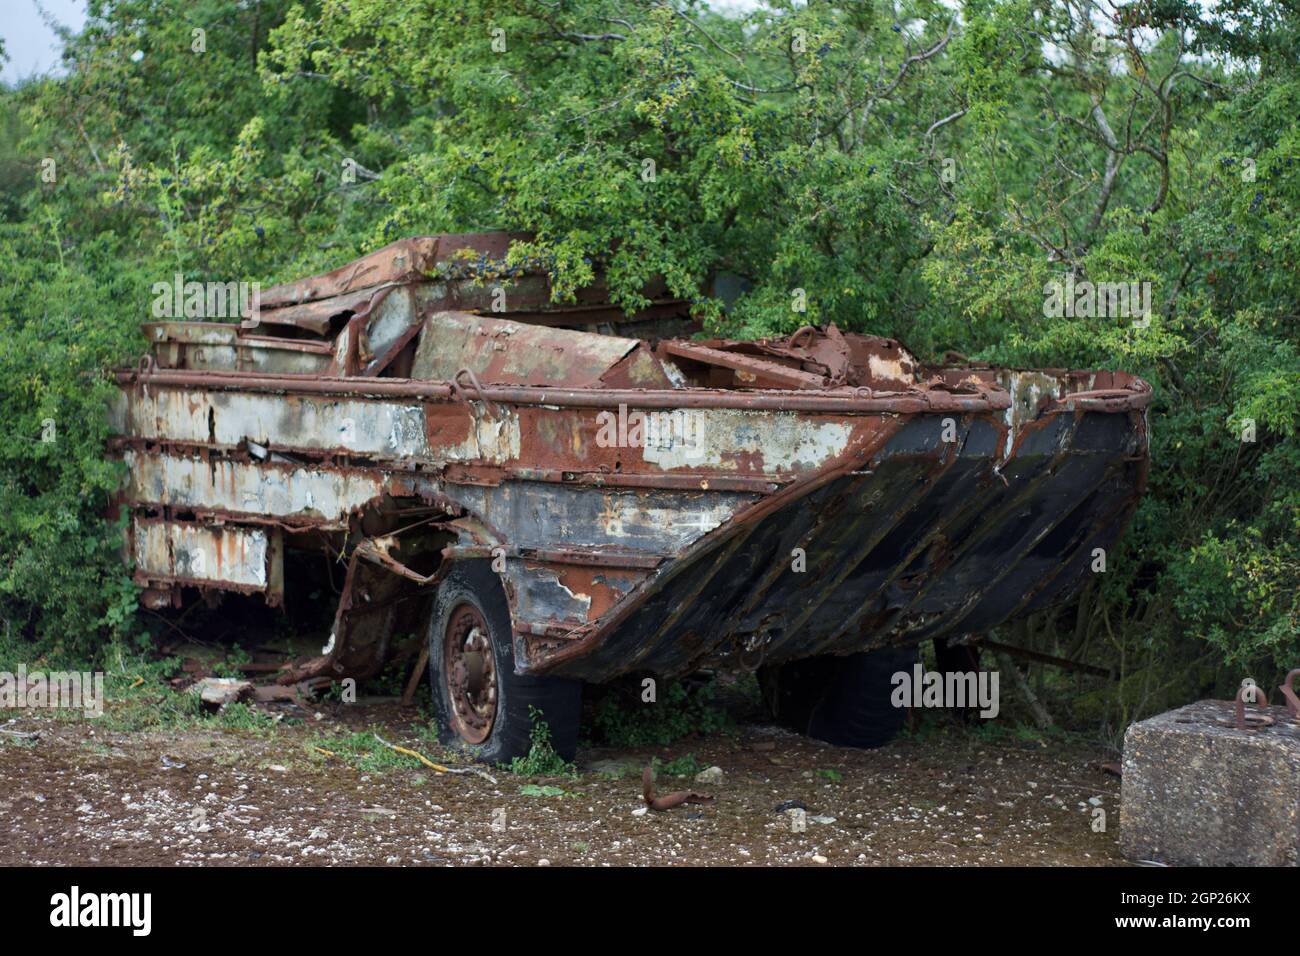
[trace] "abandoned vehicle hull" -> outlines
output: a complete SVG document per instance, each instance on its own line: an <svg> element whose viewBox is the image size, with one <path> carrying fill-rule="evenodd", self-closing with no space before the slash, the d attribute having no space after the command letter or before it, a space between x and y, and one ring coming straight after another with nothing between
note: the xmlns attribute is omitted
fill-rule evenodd
<svg viewBox="0 0 1300 956"><path fill-rule="evenodd" d="M964 639L1074 596L1129 520L1146 480L1148 385L1123 373L921 366L895 341L806 328L783 340L705 342L671 337L690 330L685 305L651 289L651 307L627 318L594 293L574 306L550 308L545 284L501 265L508 238L493 234L404 241L329 274L270 290L243 323L163 322L146 325L152 351L137 368L119 372L112 452L129 466L117 506L129 514L127 554L147 604L176 607L193 594L258 593L274 606L285 599L287 554L319 551L346 570L332 632L320 657L295 666L280 679L368 677L421 644L446 650L463 680L481 680L480 663L462 667L502 602L510 673L601 682L629 673L683 674L704 666L742 668L865 651L942 636ZM443 612L456 640L402 641L425 633L430 597L452 584L473 597ZM499 598L464 568L490 563ZM466 741L491 731L491 715L461 727ZM491 301L512 304L503 314L476 314ZM469 697L495 700L497 683ZM655 335L655 342L618 335L625 330Z"/></svg>
<svg viewBox="0 0 1300 956"><path fill-rule="evenodd" d="M286 541L310 531L343 535L364 511L392 500L433 511L456 537L441 549L445 559L498 559L511 609L518 670L604 680L641 669L671 676L700 666L848 652L944 634L974 634L1077 593L1098 548L1108 548L1132 512L1145 465L1144 392L1119 390L1063 398L1017 430L1008 456L1009 411L990 395L969 397L941 393L933 411L906 413L867 410L894 399L802 394L747 394L771 408L692 409L708 451L684 469L657 465L671 450L600 447L601 393L535 394L527 405L485 386L486 402L437 401L437 386L410 382L267 380L157 370L130 374L116 410L121 454L130 470L121 505L130 509L137 578L145 587L206 586L277 595ZM373 646L336 647L334 657L348 675L374 671ZM797 399L821 399L827 410L780 410ZM641 403L665 405L682 394L644 392ZM367 394L383 387L408 393L402 400Z"/></svg>

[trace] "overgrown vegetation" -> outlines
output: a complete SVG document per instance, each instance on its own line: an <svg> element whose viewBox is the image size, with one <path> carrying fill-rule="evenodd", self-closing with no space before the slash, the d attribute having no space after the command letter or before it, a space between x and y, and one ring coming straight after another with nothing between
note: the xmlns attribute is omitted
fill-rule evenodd
<svg viewBox="0 0 1300 956"><path fill-rule="evenodd" d="M594 715L594 730L600 742L617 747L667 746L692 734L713 732L727 728L730 722L728 714L714 702L712 683L695 686L682 681L664 681L659 683L656 702L642 702L639 693L620 693L618 688L609 689L597 702Z"/></svg>
<svg viewBox="0 0 1300 956"><path fill-rule="evenodd" d="M399 769L420 769L424 766L418 758L397 751L381 742L378 728L341 734L321 735L311 739L303 746L311 759L338 759L364 773L378 773Z"/></svg>
<svg viewBox="0 0 1300 956"><path fill-rule="evenodd" d="M555 751L552 741L549 726L544 719L544 713L530 705L529 712L532 723L530 734L530 748L526 757L513 757L509 770L519 776L535 777L558 776L577 776L577 770L574 764L567 762Z"/></svg>
<svg viewBox="0 0 1300 956"><path fill-rule="evenodd" d="M1264 684L1300 660L1300 458L1295 441L1300 405L1300 11L1293 0L1136 0L1113 8L1086 0L920 0L796 3L776 0L743 17L721 17L693 0L348 0L92 0L86 28L65 38L65 71L0 95L0 605L4 629L51 659L103 660L137 645L142 626L105 509L121 475L103 459L108 367L139 356L152 283L186 279L274 282L332 266L406 234L509 228L536 234L512 253L546 262L561 297L586 281L601 260L618 301L634 307L645 279L659 273L717 333L755 336L818 321L900 338L929 358L951 349L982 360L1020 365L1111 367L1137 373L1154 383L1150 487L1132 528L1078 605L1032 619L1014 638L1034 648L1115 667L1119 682L1048 678L1082 721L1119 726L1136 715L1231 686L1248 671ZM1146 329L1120 318L1045 315L1047 283L1151 282L1155 308ZM678 728L635 728L607 715L605 733L633 744L656 743ZM720 274L740 277L729 303L710 291ZM794 290L803 290L807 312L792 311Z"/></svg>

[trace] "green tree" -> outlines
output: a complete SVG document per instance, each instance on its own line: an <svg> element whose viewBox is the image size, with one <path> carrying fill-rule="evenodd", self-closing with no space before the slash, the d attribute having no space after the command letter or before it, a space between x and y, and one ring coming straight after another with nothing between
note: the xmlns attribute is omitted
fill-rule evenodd
<svg viewBox="0 0 1300 956"><path fill-rule="evenodd" d="M1140 373L1156 387L1148 494L1106 577L1075 606L1031 622L1029 640L1121 664L1125 680L1099 711L1114 720L1233 684L1247 669L1274 670L1300 662L1300 482L1295 441L1300 405L1300 63L1300 13L1293 0L1233 0L1209 10L1187 0L1139 0L1116 7L1087 0L967 0L957 8L929 0L806 3L775 0L744 16L721 16L695 0L93 0L85 29L65 41L66 75L7 90L0 132L0 317L6 341L0 454L0 594L6 618L45 640L82 640L131 627L129 593L102 513L117 477L102 463L104 368L136 356L151 283L172 275L271 282L332 266L406 234L508 228L534 234L511 252L546 264L557 298L570 297L602 264L618 302L633 309L647 277L663 275L714 333L747 336L785 332L810 321L898 337L931 359L952 348L977 359L1021 365L1110 367ZM1150 283L1155 308L1145 329L1124 318L1051 314L1046 291L1064 281ZM59 446L38 443L46 418L59 422ZM724 302L712 282L726 272L739 292ZM43 159L55 160L57 180L41 180ZM806 314L791 309L796 289L807 298Z"/></svg>

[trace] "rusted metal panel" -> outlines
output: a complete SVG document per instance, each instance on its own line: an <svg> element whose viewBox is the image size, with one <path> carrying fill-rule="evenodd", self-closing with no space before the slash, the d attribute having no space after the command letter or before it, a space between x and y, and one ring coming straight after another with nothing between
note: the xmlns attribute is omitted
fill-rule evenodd
<svg viewBox="0 0 1300 956"><path fill-rule="evenodd" d="M192 511L299 519L302 523L338 525L347 515L382 495L388 485L383 474L351 469L326 469L286 463L204 459L200 456L139 452L128 449L122 453L129 470L122 500L131 505L153 505Z"/></svg>
<svg viewBox="0 0 1300 956"><path fill-rule="evenodd" d="M758 496L733 492L644 490L579 487L565 484L512 482L493 487L445 486L446 493L492 527L503 530L504 538L518 547L540 549L577 546L645 552L662 557L674 554L691 542L726 523Z"/></svg>
<svg viewBox="0 0 1300 956"><path fill-rule="evenodd" d="M385 302L396 286L390 284L367 288L277 308L263 297L259 300L261 308L256 316L244 320L241 324L244 329L267 335L277 335L277 327L287 326L305 330L321 337L325 337L338 322L358 315L365 316Z"/></svg>
<svg viewBox="0 0 1300 956"><path fill-rule="evenodd" d="M638 318L655 322L684 318L683 332L694 331L686 301L669 295L661 279L650 280L641 292L651 304L634 317L611 305L602 277L578 292L574 304L553 304L549 281L537 262L511 266L505 261L511 242L530 238L527 234L496 232L419 237L400 240L331 272L269 288L261 293L259 315L245 322L246 329L262 325L294 325L324 335L331 322L346 313L364 315L379 304L370 298L374 292L402 286L412 289L417 310L505 311L544 325L584 328L599 324L617 325Z"/></svg>
<svg viewBox="0 0 1300 956"><path fill-rule="evenodd" d="M445 382L453 378L460 369L470 368L483 383L521 385L559 385L576 388L600 386L602 378L635 350L651 367L641 372L640 387L667 387L669 383L653 358L636 340L557 329L547 329L522 323L459 312L440 312L430 316L417 349L411 377Z"/></svg>
<svg viewBox="0 0 1300 956"><path fill-rule="evenodd" d="M511 563L506 572L513 583L516 600L515 610L530 632L538 625L565 625L569 629L598 620L648 575L646 570L593 568L572 564L552 564L525 560Z"/></svg>
<svg viewBox="0 0 1300 956"><path fill-rule="evenodd" d="M432 269L438 259L438 237L417 237L397 241L355 261L330 272L266 289L261 293L261 307L265 312L333 298L376 286L421 278Z"/></svg>
<svg viewBox="0 0 1300 956"><path fill-rule="evenodd" d="M207 526L192 522L144 519L137 517L132 526L133 552L137 580L146 584L177 583L209 584L228 589L265 592L277 590L281 570L276 566L282 557L272 544L279 532L272 529L231 526Z"/></svg>
<svg viewBox="0 0 1300 956"><path fill-rule="evenodd" d="M118 407L117 423L121 433L151 441L168 441L181 444L221 446L230 449L253 446L288 451L343 451L349 454L387 461L432 457L421 404L289 396L260 395L255 393L159 388L137 393L125 408ZM478 444L473 446L474 460L480 460ZM462 408L461 418L469 418Z"/></svg>
<svg viewBox="0 0 1300 956"><path fill-rule="evenodd" d="M661 347L665 353L680 359L687 359L707 365L730 369L734 374L739 387L794 388L821 388L829 384L825 376L801 370L763 358L686 342L665 342Z"/></svg>
<svg viewBox="0 0 1300 956"><path fill-rule="evenodd" d="M162 322L145 324L145 335L153 345L151 354L159 367L170 369L312 375L326 374L335 367L335 347L329 343L241 334L239 326L232 324L193 322Z"/></svg>

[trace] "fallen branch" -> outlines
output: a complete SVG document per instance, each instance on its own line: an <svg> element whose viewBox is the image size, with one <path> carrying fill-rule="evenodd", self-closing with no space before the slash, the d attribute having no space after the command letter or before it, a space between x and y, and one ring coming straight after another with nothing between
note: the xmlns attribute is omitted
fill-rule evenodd
<svg viewBox="0 0 1300 956"><path fill-rule="evenodd" d="M25 739L38 738L42 735L40 731L32 732L25 732L0 729L0 734L3 734Z"/></svg>
<svg viewBox="0 0 1300 956"><path fill-rule="evenodd" d="M416 751L395 745L374 734L375 739L383 745L396 752L415 758L427 767L438 773L463 774L468 773L478 775L494 785L498 783L497 779L483 770L475 767L457 768L447 767L433 762Z"/></svg>
<svg viewBox="0 0 1300 956"><path fill-rule="evenodd" d="M997 654L1005 653L1013 657L1019 657L1039 663L1110 679L1115 679L1115 675L1110 670L1093 665L1064 658L1016 646L988 640L981 640L978 645L993 651Z"/></svg>
<svg viewBox="0 0 1300 956"><path fill-rule="evenodd" d="M1035 694L1028 682L1018 669L1006 652L1000 652L995 654L1002 669L1009 672L1020 694L1024 697L1039 728L1043 730L1049 729L1053 725L1053 720L1050 714Z"/></svg>

